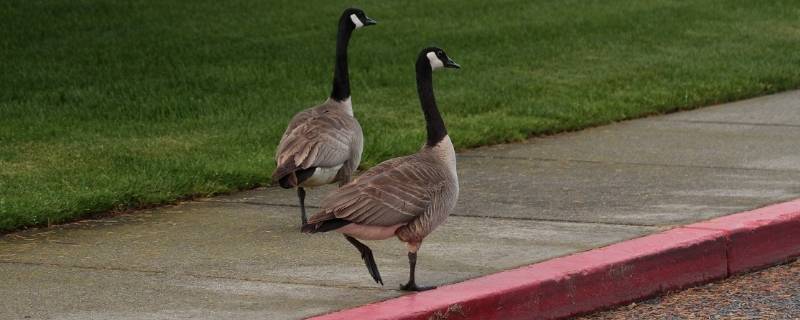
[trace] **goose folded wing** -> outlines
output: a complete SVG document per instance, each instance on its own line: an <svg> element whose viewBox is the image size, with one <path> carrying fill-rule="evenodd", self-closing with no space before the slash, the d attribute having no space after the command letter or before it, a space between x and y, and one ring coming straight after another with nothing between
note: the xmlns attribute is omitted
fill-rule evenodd
<svg viewBox="0 0 800 320"><path fill-rule="evenodd" d="M312 223L318 218L322 220L338 218L360 224L386 226L409 222L426 212L431 203L434 193L441 189L443 178L440 172L428 163L417 161L412 157L406 157L401 160L386 162L370 170L352 183L339 189L324 199L322 205L322 211L310 219Z"/></svg>
<svg viewBox="0 0 800 320"><path fill-rule="evenodd" d="M351 157L350 145L354 130L350 121L329 116L310 115L301 113L293 119L283 136L277 150L276 157L277 164L276 175L282 175L297 169L304 169L312 167L333 167L342 164Z"/></svg>

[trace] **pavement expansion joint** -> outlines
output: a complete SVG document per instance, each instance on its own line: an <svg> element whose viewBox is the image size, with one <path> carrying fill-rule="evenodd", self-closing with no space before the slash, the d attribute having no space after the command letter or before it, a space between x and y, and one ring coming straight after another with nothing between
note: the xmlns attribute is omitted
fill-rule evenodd
<svg viewBox="0 0 800 320"><path fill-rule="evenodd" d="M550 162L564 162L587 163L595 164L618 165L644 166L655 167L680 168L691 168L704 169L727 170L755 171L770 172L800 172L800 170L790 169L778 169L764 168L742 167L710 166L696 165L674 164L645 163L641 162L602 161L596 160L574 159L543 158L535 157L504 156L484 155L458 155L459 158L479 158L505 160L524 160Z"/></svg>
<svg viewBox="0 0 800 320"><path fill-rule="evenodd" d="M619 223L613 222L602 222L586 221L567 219L559 219L537 218L518 217L490 216L460 215L462 214L451 214L449 215L454 217L473 218L491 219L504 220L528 221L535 222L549 222L571 224L594 225L619 226L640 227L658 229L668 227L670 226L665 226L653 224Z"/></svg>
<svg viewBox="0 0 800 320"><path fill-rule="evenodd" d="M612 222L586 221L566 219L531 218L523 217L488 216L465 215L459 214L449 214L453 217L474 218L486 219L511 220L538 222L549 222L568 223L590 225L624 226L638 227L657 228L669 227L655 224L640 224L634 223ZM264 202L237 201L233 200L200 200L197 202L218 203L240 204L269 207L282 207L299 208L299 205ZM310 205L306 205L305 208L312 208L316 209L321 208L318 206Z"/></svg>
<svg viewBox="0 0 800 320"><path fill-rule="evenodd" d="M791 124L773 123L759 123L749 122L727 121L696 120L670 119L662 119L658 120L651 120L657 122L676 122L687 123L710 124L735 125L759 126L770 127L800 128L800 125Z"/></svg>
<svg viewBox="0 0 800 320"><path fill-rule="evenodd" d="M167 272L160 270L130 269L132 268L106 267L94 266L80 265L60 264L56 263L34 262L17 261L7 260L0 260L0 264L18 265L37 266L43 266L63 268L68 268L88 270L97 271L108 271L127 272L131 272L153 274L166 274Z"/></svg>
<svg viewBox="0 0 800 320"><path fill-rule="evenodd" d="M219 203L240 204L258 206L280 207L299 208L299 205L291 204L278 203L264 202L240 201L232 200L198 200L198 202L211 203ZM316 209L321 208L318 206L305 204L305 208L312 208Z"/></svg>
<svg viewBox="0 0 800 320"><path fill-rule="evenodd" d="M307 286L332 288L365 290L378 291L401 291L398 289L391 289L384 287L373 287L349 285L318 283L312 283L300 281L283 281L268 279L264 279L244 277L225 276L215 275L210 275L191 273L179 273L180 275L192 277L196 278L215 279L232 280L263 283Z"/></svg>
<svg viewBox="0 0 800 320"><path fill-rule="evenodd" d="M731 242L730 238L731 234L730 231L721 228L703 227L688 225L681 228L689 229L709 231L721 232L726 240L724 246L725 264L726 272L724 276L726 278L731 277L734 273L731 267L731 258L730 254L731 248Z"/></svg>
<svg viewBox="0 0 800 320"><path fill-rule="evenodd" d="M378 288L374 287L347 285L341 285L321 283L311 283L299 281L281 281L269 279L263 279L243 277L225 276L199 274L195 273L171 272L164 270L155 270L137 269L114 267L107 267L80 265L61 264L55 263L31 262L4 260L0 260L0 264L14 265L37 266L64 268L98 271L130 272L135 273L158 274L170 274L182 276L187 276L196 278L219 279L266 283L323 287L345 289L371 290L374 291L401 291L398 289L394 289L386 287L382 287Z"/></svg>

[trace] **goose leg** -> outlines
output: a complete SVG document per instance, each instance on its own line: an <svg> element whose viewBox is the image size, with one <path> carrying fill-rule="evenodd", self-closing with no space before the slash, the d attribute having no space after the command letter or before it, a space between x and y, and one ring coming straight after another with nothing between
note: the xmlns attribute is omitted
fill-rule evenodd
<svg viewBox="0 0 800 320"><path fill-rule="evenodd" d="M304 201L306 193L305 192L304 188L300 187L298 187L297 192L301 209L301 222L304 227L307 223L306 213L304 205Z"/></svg>
<svg viewBox="0 0 800 320"><path fill-rule="evenodd" d="M376 283L383 285L383 282L377 266L375 262L374 257L370 248L357 240L351 236L345 235L345 237L351 244L357 248L361 255L370 274Z"/></svg>
<svg viewBox="0 0 800 320"><path fill-rule="evenodd" d="M417 285L415 282L415 270L417 258L417 252L415 252L419 249L420 243L414 244L408 244L409 249L408 256L410 270L409 277L409 281L405 284L400 286L400 289L406 291L424 291L433 289L437 288L434 286L422 287Z"/></svg>

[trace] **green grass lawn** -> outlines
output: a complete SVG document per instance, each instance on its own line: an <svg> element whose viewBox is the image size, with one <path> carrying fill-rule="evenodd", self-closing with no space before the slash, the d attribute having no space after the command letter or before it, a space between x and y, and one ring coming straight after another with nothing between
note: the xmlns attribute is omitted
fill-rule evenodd
<svg viewBox="0 0 800 320"><path fill-rule="evenodd" d="M355 110L365 132L365 167L387 158L415 151L424 141L424 125L415 91L413 62L419 49L434 44L443 47L464 69L435 74L437 98L457 148L524 139L528 136L581 128L639 116L706 105L800 87L800 3L795 0L599 1L358 1L336 4L331 1L175 0L5 0L0 5L0 231L59 222L93 213L164 203L184 196L213 194L265 184L273 168L273 151L291 115L324 100L331 89L336 20L343 7L355 2L380 24L356 31L350 45L350 61Z"/></svg>

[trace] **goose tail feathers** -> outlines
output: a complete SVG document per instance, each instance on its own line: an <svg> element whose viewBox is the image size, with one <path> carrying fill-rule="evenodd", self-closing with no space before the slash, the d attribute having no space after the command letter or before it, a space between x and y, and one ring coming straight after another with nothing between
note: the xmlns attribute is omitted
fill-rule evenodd
<svg viewBox="0 0 800 320"><path fill-rule="evenodd" d="M338 229L347 225L351 223L350 221L337 218L332 219L316 223L312 223L306 224L301 227L301 232L306 233L316 233L332 231Z"/></svg>

